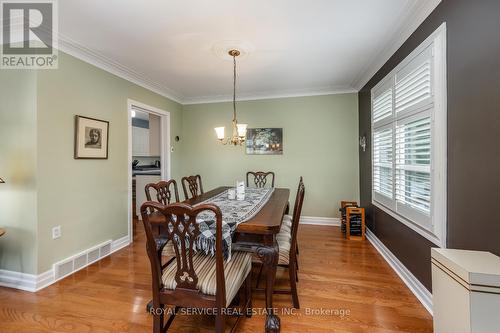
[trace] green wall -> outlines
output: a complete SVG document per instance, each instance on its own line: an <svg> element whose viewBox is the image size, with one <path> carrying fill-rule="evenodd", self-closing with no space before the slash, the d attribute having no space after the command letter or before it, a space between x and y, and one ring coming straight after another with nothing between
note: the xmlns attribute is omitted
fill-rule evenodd
<svg viewBox="0 0 500 333"><path fill-rule="evenodd" d="M182 123L182 105L59 51L59 68L55 70L27 71L0 70L0 176L8 182L0 185L0 226L7 230L7 234L0 239L0 269L33 274L39 274L51 269L53 263L78 253L109 239L115 240L127 235L128 227L128 172L131 167L128 162L127 123L129 99L169 111L171 116L171 143L174 147L171 170L173 178L179 178L181 173L180 145L172 139L177 135L181 135ZM77 114L110 121L109 160L77 160L73 159L74 139L74 118ZM52 228L61 224L62 237L52 240Z"/></svg>
<svg viewBox="0 0 500 333"><path fill-rule="evenodd" d="M0 184L0 226L6 230L6 234L0 238L0 269L27 273L32 274L36 272L36 232L37 224L36 159L37 155L36 148L36 72L23 70L0 70L0 177L5 180L6 184Z"/></svg>
<svg viewBox="0 0 500 333"><path fill-rule="evenodd" d="M36 274L40 274L50 269L54 263L110 239L115 240L127 235L128 226L127 215L128 169L127 142L127 100L131 99L171 112L172 178L179 180L184 175L200 173L206 189L225 184L231 185L238 179L243 179L246 170L274 170L277 175L277 186L295 189L300 175L304 176L306 187L306 197L303 216L338 217L338 202L342 199L358 199L357 94L348 94L238 102L238 119L252 127L282 127L284 131L284 154L280 156L247 156L243 147L221 146L215 138L214 127L224 125L228 131L231 124L232 111L230 103L205 104L184 106L61 52L59 56L59 69L36 71L0 71L0 176L8 182L0 186L0 225L8 231L0 240L0 269ZM74 131L74 117L78 114L110 121L109 160L77 160L73 159ZM62 236L54 241L51 235L52 227L62 225ZM173 140L178 134L181 138L180 143Z"/></svg>
<svg viewBox="0 0 500 333"><path fill-rule="evenodd" d="M183 141L182 169L185 174L198 174L202 176L204 188L209 189L221 185L232 185L237 180L243 180L247 171L251 170L272 171L276 172L276 186L292 189L291 203L293 201L299 177L303 175L306 188L306 196L302 215L321 217L337 217L340 199L359 199L358 170L358 113L357 94L331 95L238 102L238 122L248 123L249 127L274 127L283 128L283 155L246 155L244 147L222 146L216 139L214 127L226 125L226 136L230 130L232 115L232 103L222 103L187 105L183 109Z"/></svg>
<svg viewBox="0 0 500 333"><path fill-rule="evenodd" d="M175 146L174 136L180 134L182 118L181 113L181 105L127 81L70 56L60 53L59 69L40 71L38 75L38 253L38 273L49 270L53 263L107 240L115 240L127 235L128 227L127 210L128 180L128 171L131 167L128 163L127 128L127 102L128 98L171 112L171 142ZM77 160L73 159L74 141L74 118L77 114L110 121L109 140L109 160ZM172 155L172 173L174 177L179 173L179 159L175 151ZM62 225L62 237L52 241L52 227Z"/></svg>

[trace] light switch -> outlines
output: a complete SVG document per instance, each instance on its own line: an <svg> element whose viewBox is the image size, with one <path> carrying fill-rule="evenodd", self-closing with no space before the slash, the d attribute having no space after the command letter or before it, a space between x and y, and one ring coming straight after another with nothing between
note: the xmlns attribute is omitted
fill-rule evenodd
<svg viewBox="0 0 500 333"><path fill-rule="evenodd" d="M57 227L53 227L52 232L52 238L55 239L60 238L61 236L61 226L55 226Z"/></svg>

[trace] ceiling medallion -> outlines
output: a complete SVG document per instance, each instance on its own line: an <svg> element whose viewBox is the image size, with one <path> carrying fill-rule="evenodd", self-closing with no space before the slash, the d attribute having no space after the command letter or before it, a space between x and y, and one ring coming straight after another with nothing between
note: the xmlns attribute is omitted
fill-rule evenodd
<svg viewBox="0 0 500 333"><path fill-rule="evenodd" d="M224 40L217 42L212 46L211 51L216 57L226 61L234 61L230 53L231 50L238 50L240 53L238 57L238 60L240 63L250 54L254 52L254 46L250 43L245 41L237 40Z"/></svg>

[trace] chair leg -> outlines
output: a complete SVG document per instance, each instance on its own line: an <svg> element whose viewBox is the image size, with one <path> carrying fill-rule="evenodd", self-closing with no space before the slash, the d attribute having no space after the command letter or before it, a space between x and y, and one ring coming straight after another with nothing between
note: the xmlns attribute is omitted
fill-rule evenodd
<svg viewBox="0 0 500 333"><path fill-rule="evenodd" d="M297 291L296 278L297 280L297 274L295 265L292 263L289 267L289 275L293 304L294 308L299 309L300 307Z"/></svg>
<svg viewBox="0 0 500 333"><path fill-rule="evenodd" d="M156 333L163 333L164 331L164 314L163 309L164 309L163 305L158 308L155 308L155 310L153 316L153 332ZM161 309L162 311L159 310Z"/></svg>
<svg viewBox="0 0 500 333"><path fill-rule="evenodd" d="M262 262L261 264L257 278L256 284L256 288L258 288L260 283L260 280L261 278L264 265Z"/></svg>
<svg viewBox="0 0 500 333"><path fill-rule="evenodd" d="M295 281L298 282L299 282L299 274L298 267L296 271L295 269Z"/></svg>
<svg viewBox="0 0 500 333"><path fill-rule="evenodd" d="M294 262L296 273L296 282L298 282L298 273L297 273L299 270L298 258L296 254L294 257ZM297 253L298 251L298 243L296 247Z"/></svg>
<svg viewBox="0 0 500 333"><path fill-rule="evenodd" d="M167 322L164 327L164 332L167 332L169 327L170 327L173 321L174 320L177 313L180 308L181 307L177 306L174 309L174 313L170 315L170 316L167 321Z"/></svg>
<svg viewBox="0 0 500 333"><path fill-rule="evenodd" d="M219 308L215 320L215 325L216 327L215 332L218 333L224 333L225 331L225 316L222 312L222 310L223 309Z"/></svg>
<svg viewBox="0 0 500 333"><path fill-rule="evenodd" d="M252 315L252 292L251 277L251 273L249 273L245 281L245 292L246 306L245 310L246 314L246 317L250 318Z"/></svg>
<svg viewBox="0 0 500 333"><path fill-rule="evenodd" d="M296 278L296 282L299 282L298 276L298 272L299 268L298 267L298 260L299 259L295 258L296 271L295 272Z"/></svg>

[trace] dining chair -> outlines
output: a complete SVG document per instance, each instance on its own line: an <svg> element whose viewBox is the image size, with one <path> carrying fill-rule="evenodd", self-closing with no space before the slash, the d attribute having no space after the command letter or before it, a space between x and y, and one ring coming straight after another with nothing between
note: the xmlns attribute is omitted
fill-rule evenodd
<svg viewBox="0 0 500 333"><path fill-rule="evenodd" d="M152 274L153 306L150 311L153 316L153 333L166 333L174 318L176 311L170 312L165 311L166 304L180 308L203 308L215 315L216 333L222 333L225 329L225 314L230 312L227 310L240 289L242 296L241 310L245 311L247 316L251 316L251 253L234 251L229 261L223 260L222 227L222 213L217 206L210 204L199 205L195 207L182 203L176 203L166 206L153 202L146 202L141 207L141 213L147 240L147 252L150 262ZM200 234L200 229L196 219L199 214L208 211L215 215L216 230L215 251L214 257L194 250L194 241ZM150 219L151 210L164 216L163 222L162 233L157 236L153 231L155 220ZM162 249L171 241L177 257L162 265ZM166 322L164 313L172 313Z"/></svg>
<svg viewBox="0 0 500 333"><path fill-rule="evenodd" d="M145 186L145 189L147 201L154 201L166 205L171 204L169 203L179 202L179 197L177 184L175 180L172 179L167 181L161 181L157 183L150 183ZM152 199L151 192L154 191L155 195L155 199L156 200Z"/></svg>
<svg viewBox="0 0 500 333"><path fill-rule="evenodd" d="M271 183L270 187L274 188L275 175L274 172L268 172L256 171L258 172L248 171L246 175L246 183L247 187L250 187L250 179L253 180L253 185L258 188L263 188L266 186L267 182L268 175L271 179Z"/></svg>
<svg viewBox="0 0 500 333"><path fill-rule="evenodd" d="M246 175L246 186L250 188L250 182L249 178L253 179L254 186L258 188L263 188L266 186L267 182L268 175L271 179L271 188L274 188L275 176L274 172L265 172L259 171L255 172L249 171ZM288 204L285 210L285 214L289 214L289 204Z"/></svg>
<svg viewBox="0 0 500 333"><path fill-rule="evenodd" d="M195 176L191 176L183 177L181 180L182 185L185 198L187 200L191 198L196 197L204 193L202 185L201 175L197 175Z"/></svg>
<svg viewBox="0 0 500 333"><path fill-rule="evenodd" d="M284 216L280 230L276 237L278 245L279 253L278 266L287 268L289 272L290 290L279 290L275 289L273 292L277 294L291 294L294 308L300 309L300 305L297 290L298 275L297 242L297 238L300 219L305 192L305 188L302 176L300 178L292 217ZM262 275L262 265L257 280L257 290L259 284L261 273Z"/></svg>
<svg viewBox="0 0 500 333"><path fill-rule="evenodd" d="M179 198L177 182L173 179L166 181L161 181L157 183L150 183L145 186L145 189L147 201L152 201L157 202L164 205L168 205L175 202L179 202ZM165 247L163 251L163 256L170 258L175 257L175 252L171 243ZM152 191L154 191L156 200L153 200L151 194ZM159 227L157 232L161 232L160 227Z"/></svg>

